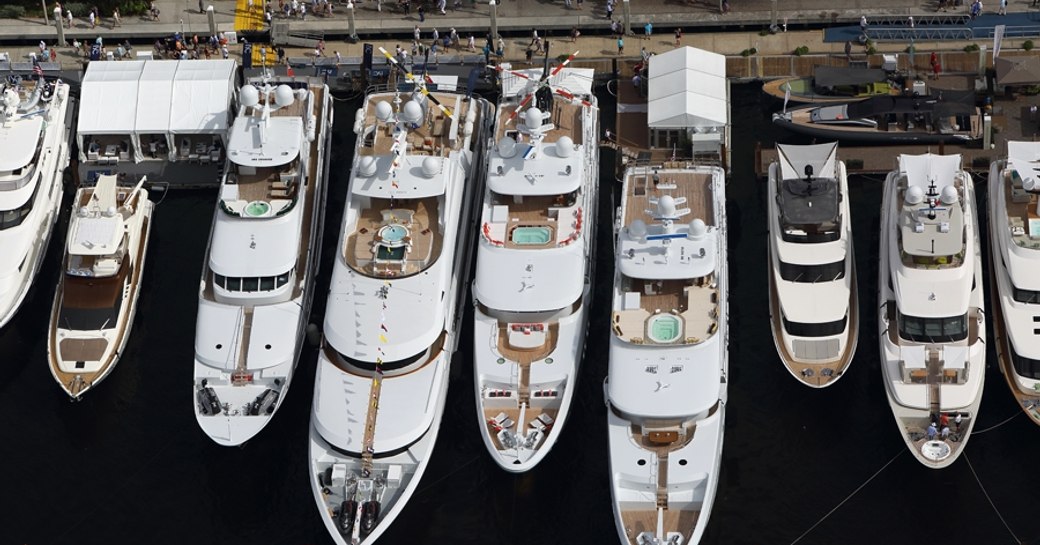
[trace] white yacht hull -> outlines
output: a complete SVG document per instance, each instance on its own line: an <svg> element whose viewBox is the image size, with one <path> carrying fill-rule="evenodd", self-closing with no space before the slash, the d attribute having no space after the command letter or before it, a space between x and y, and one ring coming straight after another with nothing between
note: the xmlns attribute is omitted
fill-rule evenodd
<svg viewBox="0 0 1040 545"><path fill-rule="evenodd" d="M391 466L401 467L402 483L395 489L386 489L390 497L384 492L378 521L371 533L362 537L359 520L354 523L351 534L345 536L337 527L337 517L346 493L343 487L331 487L321 483L322 475L334 465L342 465L348 474L361 475L363 463L359 453L349 454L331 447L323 438L312 422L309 435L310 479L311 489L323 522L334 542L341 545L373 544L391 525L404 508L415 491L428 465L438 435L446 401L449 377L450 355L443 353L431 365L435 366L435 374L438 378L433 386L434 404L433 419L428 428L419 439L406 448L388 456L377 456L373 462L373 476L386 474ZM321 355L318 364L335 367ZM355 512L354 519L358 518L361 513Z"/></svg>
<svg viewBox="0 0 1040 545"><path fill-rule="evenodd" d="M88 391L94 388L113 371L128 342L134 321L145 267L154 203L144 197L138 205L137 213L140 217L140 224L134 227L138 230L136 246L132 261L134 269L123 290L119 315L113 327L97 330L71 330L60 327L59 314L64 293L64 279L59 284L52 309L48 347L48 355L52 377L72 399L77 400ZM105 347L97 359L82 361L83 367L97 371L89 373L79 373L72 369L65 371L62 359L63 352L58 348L66 341L84 344L104 343Z"/></svg>
<svg viewBox="0 0 1040 545"><path fill-rule="evenodd" d="M952 343L937 342L933 344L917 343L901 338L896 317L896 295L890 285L892 274L892 239L886 229L899 229L893 217L897 197L894 178L890 175L885 184L880 223L882 230L879 246L879 295L878 330L882 371L887 400L904 443L922 465L934 469L945 468L952 464L962 453L976 421L981 401L985 375L985 327L982 311L982 279L978 228L975 218L975 192L970 176L966 177L966 208L971 225L969 233L974 254L972 299L977 301L978 314L969 309L967 319L978 323L969 326L969 339L976 329L975 341ZM963 384L951 383L930 384L905 382L900 372L905 349L923 347L940 351L940 358L949 350L960 348L966 351L968 378ZM936 414L948 415L951 435L948 441L937 436L930 441L926 436L928 424ZM932 406L932 390L940 396L939 404ZM955 414L963 416L960 425L953 423Z"/></svg>
<svg viewBox="0 0 1040 545"><path fill-rule="evenodd" d="M0 240L6 237L29 237L29 247L23 258L22 264L6 278L0 273L0 329L10 322L24 301L45 257L63 197L63 173L69 164L69 140L70 126L73 110L70 106L69 88L67 84L57 84L53 100L61 100L61 104L54 112L55 125L48 128L41 145L46 155L43 161L44 169L39 182L40 188L34 197L36 201L27 217L20 226L1 232ZM5 248L9 257L18 251L12 248ZM8 241L3 240L1 248L7 247ZM12 240L18 248L24 246ZM11 231L19 231L17 235Z"/></svg>

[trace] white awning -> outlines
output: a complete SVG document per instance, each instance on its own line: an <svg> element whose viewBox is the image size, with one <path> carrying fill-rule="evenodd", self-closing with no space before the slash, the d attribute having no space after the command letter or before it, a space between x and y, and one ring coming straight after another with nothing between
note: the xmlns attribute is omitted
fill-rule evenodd
<svg viewBox="0 0 1040 545"><path fill-rule="evenodd" d="M172 99L172 88L171 84L177 71L178 61L155 61L145 63L138 85L137 108L135 132L139 134L165 134L169 129L169 105Z"/></svg>
<svg viewBox="0 0 1040 545"><path fill-rule="evenodd" d="M229 106L233 92L235 61L229 60L195 60L182 62L178 65L172 88L173 99L169 104L169 131L174 134L223 132L227 130L229 119Z"/></svg>
<svg viewBox="0 0 1040 545"><path fill-rule="evenodd" d="M141 95L139 91L139 80L146 61L123 61L119 62L91 62L83 79L77 126L78 133L86 135L97 134L129 134L135 131L138 99ZM162 108L162 104L156 104L151 107Z"/></svg>
<svg viewBox="0 0 1040 545"><path fill-rule="evenodd" d="M684 47L650 57L649 70L648 125L652 129L726 126L729 118L728 87L725 70L725 56L691 47Z"/></svg>

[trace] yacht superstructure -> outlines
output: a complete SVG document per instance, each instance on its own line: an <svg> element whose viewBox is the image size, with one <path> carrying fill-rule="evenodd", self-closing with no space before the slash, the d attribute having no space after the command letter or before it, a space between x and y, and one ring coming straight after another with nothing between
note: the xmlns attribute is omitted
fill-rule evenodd
<svg viewBox="0 0 1040 545"><path fill-rule="evenodd" d="M503 97L497 111L493 148L489 152L487 185L483 198L475 279L473 286L475 391L481 435L495 462L509 472L527 471L544 458L558 437L569 411L584 349L594 265L595 232L598 191L598 109L591 88L592 70L566 68L565 62L551 72L502 70Z"/></svg>
<svg viewBox="0 0 1040 545"><path fill-rule="evenodd" d="M656 545L698 543L706 527L718 484L727 394L728 350L728 278L724 172L718 167L687 166L662 168L636 167L626 171L617 235L609 369L606 387L612 497L616 524L622 543L629 545Z"/></svg>
<svg viewBox="0 0 1040 545"><path fill-rule="evenodd" d="M144 266L153 204L148 198L143 176L134 187L120 186L117 175L101 175L94 186L80 187L75 196L68 234L63 271L56 294L50 321L48 355L52 375L70 397L76 399L95 386L113 370L127 342L134 319Z"/></svg>
<svg viewBox="0 0 1040 545"><path fill-rule="evenodd" d="M372 543L390 526L414 492L429 461L445 405L451 358L456 348L475 229L471 213L482 179L483 150L492 107L480 97L444 91L428 92L423 81L410 76L416 91L370 91L354 122L357 143L325 315L323 346L318 357L309 443L310 482L322 520L336 543Z"/></svg>
<svg viewBox="0 0 1040 545"><path fill-rule="evenodd" d="M975 423L982 394L985 374L985 333L983 284L974 187L971 176L961 169L961 155L899 155L899 167L886 178L882 204L879 271L879 334L882 371L889 403L904 441L921 463L930 468L947 467L960 455Z"/></svg>
<svg viewBox="0 0 1040 545"><path fill-rule="evenodd" d="M221 446L240 445L257 434L268 422L285 398L304 342L320 253L332 117L331 98L327 86L318 79L302 77L271 78L267 76L251 81L240 90L240 107L228 137L226 169L220 189L200 285L196 335L193 395L197 421L207 435Z"/></svg>
<svg viewBox="0 0 1040 545"><path fill-rule="evenodd" d="M999 366L1017 402L1036 424L1040 424L1040 327L1040 244L1040 143L1009 141L1007 160L992 163L989 178L989 202L991 265L991 282L996 290L990 294L997 303L992 308Z"/></svg>
<svg viewBox="0 0 1040 545"><path fill-rule="evenodd" d="M44 258L63 195L62 173L69 163L69 136L72 110L70 106L69 86L60 80L43 79L18 79L14 77L0 83L0 257L0 328L8 323L21 305Z"/></svg>
<svg viewBox="0 0 1040 545"><path fill-rule="evenodd" d="M844 162L837 161L837 143L801 146L777 144L778 161L770 165L767 200L768 207L771 329L777 350L788 371L803 383L816 388L830 386L841 377L853 358L858 340L858 304L848 188Z"/></svg>

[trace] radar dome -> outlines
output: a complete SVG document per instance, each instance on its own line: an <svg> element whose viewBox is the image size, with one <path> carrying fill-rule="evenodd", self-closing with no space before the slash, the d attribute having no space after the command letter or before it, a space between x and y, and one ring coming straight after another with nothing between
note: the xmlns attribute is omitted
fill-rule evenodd
<svg viewBox="0 0 1040 545"><path fill-rule="evenodd" d="M9 108L14 108L18 105L20 100L18 94L14 89L9 88L4 91L3 96L3 105Z"/></svg>
<svg viewBox="0 0 1040 545"><path fill-rule="evenodd" d="M439 158L428 156L422 161L422 172L425 177L432 178L438 174L441 166Z"/></svg>
<svg viewBox="0 0 1040 545"><path fill-rule="evenodd" d="M115 206L109 206L103 213L105 217L113 217L117 214L117 210Z"/></svg>
<svg viewBox="0 0 1040 545"><path fill-rule="evenodd" d="M940 199L943 204L948 205L952 205L958 202L958 193L955 187L947 185L942 189Z"/></svg>
<svg viewBox="0 0 1040 545"><path fill-rule="evenodd" d="M295 101L295 97L293 91L288 85L282 84L275 89L275 102L278 107L285 107L291 105Z"/></svg>
<svg viewBox="0 0 1040 545"><path fill-rule="evenodd" d="M558 156L564 158L570 157L574 151L573 146L574 148L573 140L567 136L562 136L555 142L555 150Z"/></svg>
<svg viewBox="0 0 1040 545"><path fill-rule="evenodd" d="M922 203L924 199L924 191L921 187L917 186L913 186L908 188L905 194L905 202L908 204L914 205Z"/></svg>
<svg viewBox="0 0 1040 545"><path fill-rule="evenodd" d="M393 108L387 101L381 101L376 104L375 109L375 114L377 119L381 122L388 122L392 118L393 112Z"/></svg>
<svg viewBox="0 0 1040 545"><path fill-rule="evenodd" d="M661 217L672 217L675 215L676 209L674 198L669 195L665 195L660 197L657 204L658 212Z"/></svg>
<svg viewBox="0 0 1040 545"><path fill-rule="evenodd" d="M534 106L525 111L523 115L526 126L530 129L540 127L542 123L542 111Z"/></svg>
<svg viewBox="0 0 1040 545"><path fill-rule="evenodd" d="M504 158L510 158L516 155L517 151L517 143L512 137L506 136L498 141L497 149L500 156Z"/></svg>
<svg viewBox="0 0 1040 545"><path fill-rule="evenodd" d="M240 91L240 101L243 106L250 107L256 106L259 101L259 91L254 85L244 85Z"/></svg>
<svg viewBox="0 0 1040 545"><path fill-rule="evenodd" d="M696 239L703 238L707 231L707 227L704 221L699 218L695 218L690 222L688 234L689 238Z"/></svg>
<svg viewBox="0 0 1040 545"><path fill-rule="evenodd" d="M1027 191L1035 191L1039 189L1038 184L1036 179L1032 177L1028 177L1023 180L1023 188Z"/></svg>
<svg viewBox="0 0 1040 545"><path fill-rule="evenodd" d="M636 219L628 226L628 230L631 236L635 238L640 239L646 236L647 232L647 226L643 220Z"/></svg>
<svg viewBox="0 0 1040 545"><path fill-rule="evenodd" d="M423 121L423 108L417 101L413 100L405 103L402 109L401 118L406 123L417 125L421 124Z"/></svg>
<svg viewBox="0 0 1040 545"><path fill-rule="evenodd" d="M372 156L363 156L359 162L358 170L361 175L366 177L370 177L376 174L377 168L377 159Z"/></svg>

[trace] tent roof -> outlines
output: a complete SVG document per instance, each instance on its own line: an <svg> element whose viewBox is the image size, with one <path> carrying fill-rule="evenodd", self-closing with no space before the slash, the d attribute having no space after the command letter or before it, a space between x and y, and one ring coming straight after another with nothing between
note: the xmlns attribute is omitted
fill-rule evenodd
<svg viewBox="0 0 1040 545"><path fill-rule="evenodd" d="M78 126L78 134L111 134L185 132L214 132L227 130L228 124L228 111L233 91L235 63L231 60L201 60L183 61L151 60L146 61L96 62L89 64L82 86Z"/></svg>
<svg viewBox="0 0 1040 545"><path fill-rule="evenodd" d="M134 132L138 98L138 82L146 61L122 61L120 62L91 62L83 79L77 125L79 134L122 134Z"/></svg>
<svg viewBox="0 0 1040 545"><path fill-rule="evenodd" d="M678 128L727 125L729 113L727 83L725 73L725 56L691 47L684 47L650 57L649 71L648 125L652 128Z"/></svg>
<svg viewBox="0 0 1040 545"><path fill-rule="evenodd" d="M1004 85L1031 84L1040 83L1040 58L1034 55L1027 56L1005 57L999 57L995 60L996 80L997 84Z"/></svg>

